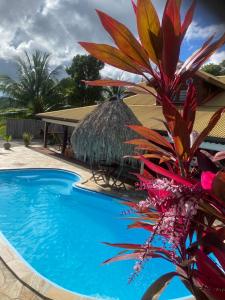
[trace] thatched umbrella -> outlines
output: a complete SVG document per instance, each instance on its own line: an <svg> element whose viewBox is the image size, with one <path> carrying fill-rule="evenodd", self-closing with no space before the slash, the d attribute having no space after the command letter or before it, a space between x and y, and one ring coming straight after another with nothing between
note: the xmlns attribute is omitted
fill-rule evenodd
<svg viewBox="0 0 225 300"><path fill-rule="evenodd" d="M140 125L140 123L129 107L121 100L117 100L108 100L98 105L96 109L87 116L73 132L71 139L73 150L77 159L90 163L96 163L105 160L107 164L118 163L123 164L123 156L134 154L134 146L123 143L126 141L137 137L137 135L129 128L125 125ZM137 162L131 159L130 160L131 164L136 164Z"/></svg>

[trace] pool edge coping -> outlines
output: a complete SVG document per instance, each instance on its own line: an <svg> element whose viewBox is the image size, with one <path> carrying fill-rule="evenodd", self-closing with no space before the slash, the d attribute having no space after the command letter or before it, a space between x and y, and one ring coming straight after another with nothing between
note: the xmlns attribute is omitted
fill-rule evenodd
<svg viewBox="0 0 225 300"><path fill-rule="evenodd" d="M46 278L35 270L19 253L8 240L0 230L0 258L6 267L15 278L20 281L20 283L38 296L46 300L101 300L98 298L84 295L67 290L51 281ZM50 170L61 171L75 175L79 177L79 181L75 182L75 186L80 189L87 190L91 192L103 194L110 197L116 197L116 193L111 193L107 191L103 192L98 191L89 187L85 187L81 182L85 182L90 179L85 176L81 175L74 171L69 170L62 168L33 168L31 167L29 168L0 169L0 172L8 171L35 170ZM186 297L177 298L172 300L190 300L194 299L191 295Z"/></svg>

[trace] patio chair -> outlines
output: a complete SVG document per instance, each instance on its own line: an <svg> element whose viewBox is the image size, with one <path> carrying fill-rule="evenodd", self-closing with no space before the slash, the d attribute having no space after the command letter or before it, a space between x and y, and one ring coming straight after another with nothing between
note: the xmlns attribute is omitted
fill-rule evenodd
<svg viewBox="0 0 225 300"><path fill-rule="evenodd" d="M124 170L124 165L115 165L114 168L113 172L111 173L110 184L111 182L110 186L112 189L121 190L127 190L126 185L124 181L125 181Z"/></svg>
<svg viewBox="0 0 225 300"><path fill-rule="evenodd" d="M97 163L91 163L92 178L91 176L90 180L92 180L93 179L96 184L103 183L107 185L109 185L110 178L111 172L111 166L106 164L106 163L104 160Z"/></svg>

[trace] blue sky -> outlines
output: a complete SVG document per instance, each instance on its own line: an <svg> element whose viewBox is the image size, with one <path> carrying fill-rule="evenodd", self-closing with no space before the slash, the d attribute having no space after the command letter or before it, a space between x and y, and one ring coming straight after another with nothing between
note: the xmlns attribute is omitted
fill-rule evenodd
<svg viewBox="0 0 225 300"><path fill-rule="evenodd" d="M71 62L73 56L79 53L85 53L82 48L78 45L78 41L86 41L110 43L110 39L102 28L95 12L95 8L105 11L115 18L123 22L136 34L135 18L130 0L18 0L0 0L0 34L1 38L0 49L0 73L12 76L15 74L15 66L12 61L16 55L22 55L24 50L31 51L37 48L48 52L52 54L51 65L55 66L60 64L67 65ZM222 20L217 18L215 13L212 13L212 9L207 10L204 4L208 1L213 1L216 7L216 2L224 2L224 0L197 0L198 3L193 23L187 34L181 54L181 59L185 58L196 50L209 35L215 32L220 33L225 30ZM221 48L211 59L212 62L218 63L225 58L225 48ZM108 66L106 66L102 74L112 77L116 77L119 71ZM165 0L152 0L161 16L165 4ZM183 0L183 8L186 8L190 2L189 0ZM129 75L130 79L135 78Z"/></svg>
<svg viewBox="0 0 225 300"><path fill-rule="evenodd" d="M197 5L196 8L193 22L190 27L185 39L183 45L181 52L181 59L183 60L193 53L197 49L201 46L206 39L211 35L214 34L218 37L225 32L225 19L220 18L217 9L213 10L204 3L206 1L197 1ZM210 62L218 63L225 59L225 47L219 48L219 50L210 60ZM191 1L184 1L183 6L182 13L186 10L190 4ZM223 2L223 0L211 0L211 2L214 2L215 6L219 3Z"/></svg>

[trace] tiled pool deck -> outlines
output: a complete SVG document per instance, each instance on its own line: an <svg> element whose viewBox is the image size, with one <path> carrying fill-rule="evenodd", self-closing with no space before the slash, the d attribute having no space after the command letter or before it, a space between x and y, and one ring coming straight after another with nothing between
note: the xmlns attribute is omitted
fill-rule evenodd
<svg viewBox="0 0 225 300"><path fill-rule="evenodd" d="M70 293L50 283L40 276L25 263L11 246L5 241L4 237L0 235L0 300L89 300L90 298ZM24 147L21 142L12 142L12 149L9 151L4 150L2 146L3 143L0 139L0 169L39 168L56 168L76 172L82 177L81 186L97 191L104 192L111 192L87 180L92 176L89 170L83 167L58 159L45 155L34 150L35 145L30 148ZM128 196L115 193L120 196Z"/></svg>

